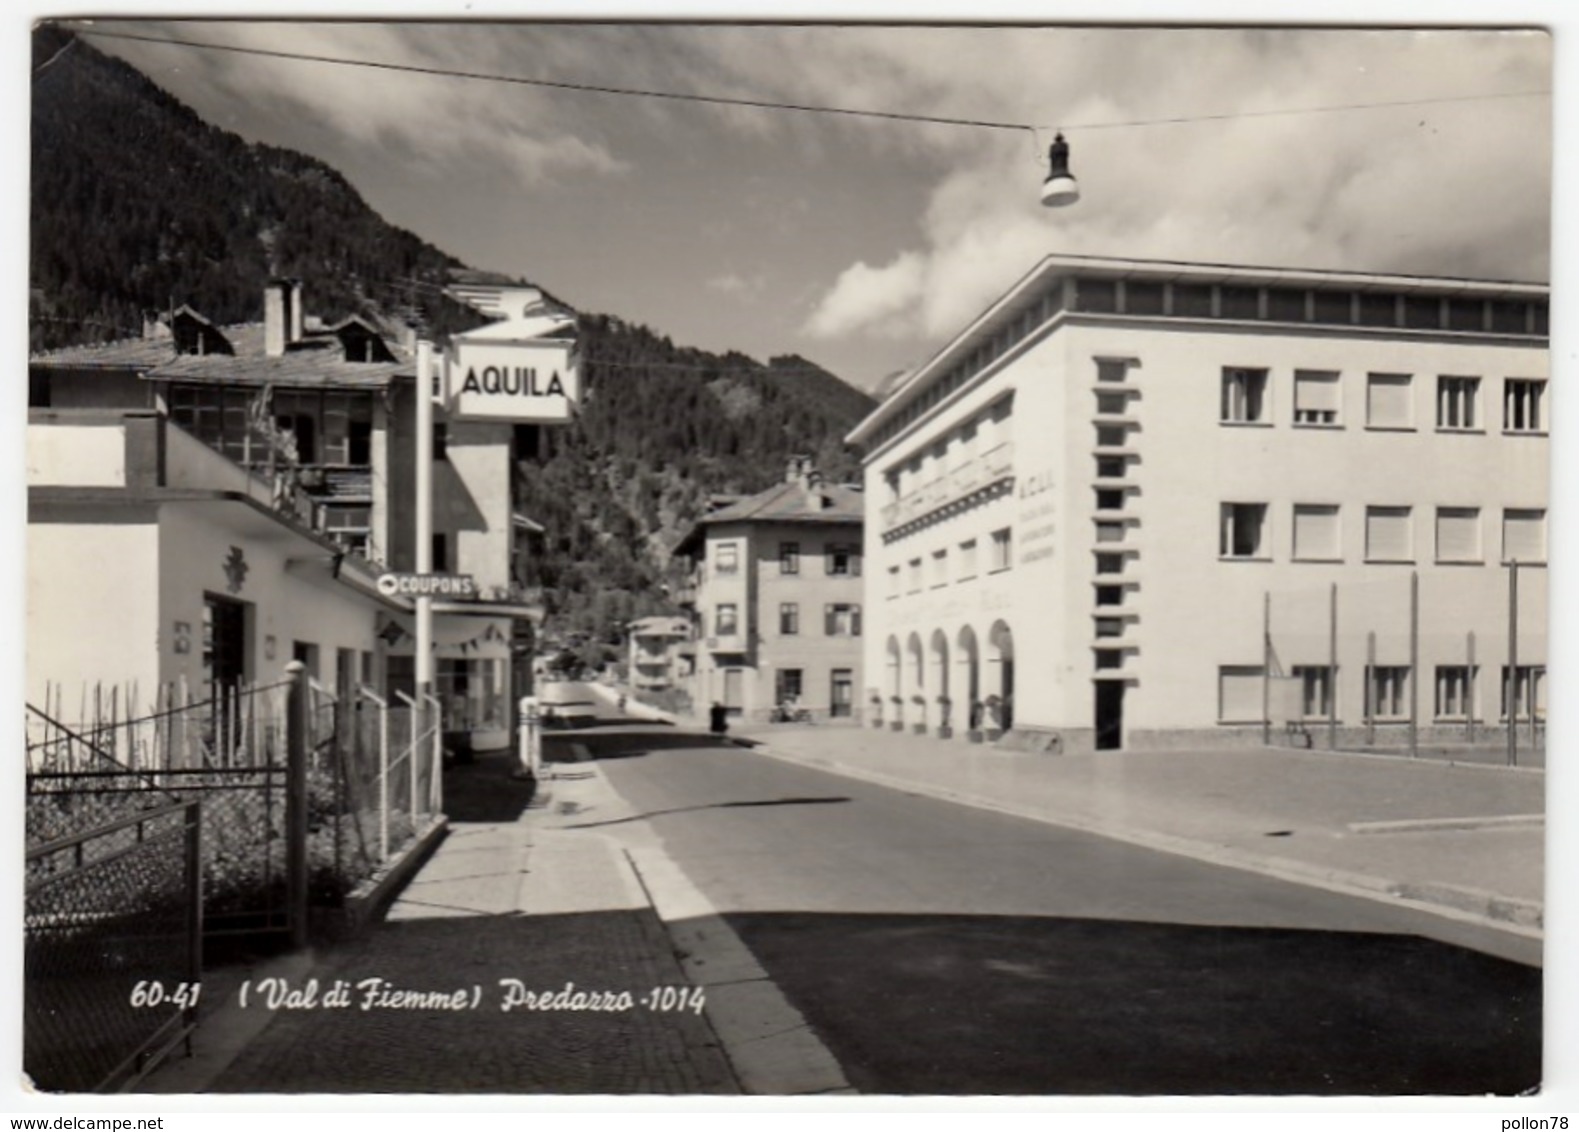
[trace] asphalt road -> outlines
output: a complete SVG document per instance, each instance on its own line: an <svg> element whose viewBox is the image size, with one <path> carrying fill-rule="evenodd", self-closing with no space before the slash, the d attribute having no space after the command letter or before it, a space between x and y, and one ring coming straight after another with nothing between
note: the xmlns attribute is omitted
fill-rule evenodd
<svg viewBox="0 0 1579 1132"><path fill-rule="evenodd" d="M1540 1082L1541 984L1538 944L1502 933L838 777L670 729L606 724L577 733L639 818L586 825L616 835L643 818L661 838L665 850L735 930L862 1092L898 1094L1359 1094L1509 1094Z"/></svg>

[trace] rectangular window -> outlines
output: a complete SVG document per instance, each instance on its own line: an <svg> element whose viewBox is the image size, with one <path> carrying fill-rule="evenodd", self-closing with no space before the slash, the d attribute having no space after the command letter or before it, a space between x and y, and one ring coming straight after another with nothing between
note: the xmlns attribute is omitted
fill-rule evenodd
<svg viewBox="0 0 1579 1132"><path fill-rule="evenodd" d="M1485 329L1486 321L1486 306L1483 300L1451 298L1447 300L1448 306L1448 329L1459 331L1481 331Z"/></svg>
<svg viewBox="0 0 1579 1132"><path fill-rule="evenodd" d="M1341 561L1339 507L1335 505L1295 504L1293 511L1293 540L1292 557L1298 561Z"/></svg>
<svg viewBox="0 0 1579 1132"><path fill-rule="evenodd" d="M1100 606L1122 606L1124 599L1124 587L1116 585L1100 585L1095 587L1095 605Z"/></svg>
<svg viewBox="0 0 1579 1132"><path fill-rule="evenodd" d="M1096 553L1095 558L1095 573L1103 576L1120 575L1124 572L1125 556L1121 554L1107 553Z"/></svg>
<svg viewBox="0 0 1579 1132"><path fill-rule="evenodd" d="M799 631L799 614L798 603L781 603L779 609L779 630L781 635L797 635Z"/></svg>
<svg viewBox="0 0 1579 1132"><path fill-rule="evenodd" d="M1366 560L1373 562L1413 562L1411 507L1370 506L1366 513Z"/></svg>
<svg viewBox="0 0 1579 1132"><path fill-rule="evenodd" d="M994 572L1008 569L1012 563L1012 534L1010 528L1005 528L992 533L992 560L990 570Z"/></svg>
<svg viewBox="0 0 1579 1132"><path fill-rule="evenodd" d="M776 669L775 682L775 704L782 704L799 700L803 693L803 669Z"/></svg>
<svg viewBox="0 0 1579 1132"><path fill-rule="evenodd" d="M960 579L963 580L976 577L977 571L977 540L971 539L960 543L959 547L960 557L959 561Z"/></svg>
<svg viewBox="0 0 1579 1132"><path fill-rule="evenodd" d="M1126 282L1124 300L1126 313L1141 315L1161 315L1164 309L1164 293L1163 284L1139 281Z"/></svg>
<svg viewBox="0 0 1579 1132"><path fill-rule="evenodd" d="M1098 425L1095 430L1097 446L1103 448L1123 448L1127 442L1128 437L1127 430L1124 426L1116 425Z"/></svg>
<svg viewBox="0 0 1579 1132"><path fill-rule="evenodd" d="M350 552L366 556L371 528L371 506L334 504L324 506L322 512L324 532Z"/></svg>
<svg viewBox="0 0 1579 1132"><path fill-rule="evenodd" d="M1177 317L1209 318L1213 316L1213 288L1209 285L1185 284L1172 284L1172 314Z"/></svg>
<svg viewBox="0 0 1579 1132"><path fill-rule="evenodd" d="M1224 558L1253 559L1266 557L1266 521L1267 505L1262 503L1223 503L1220 507L1220 556Z"/></svg>
<svg viewBox="0 0 1579 1132"><path fill-rule="evenodd" d="M832 576L859 576L861 572L860 563L861 555L858 547L844 544L827 544L825 548L825 574Z"/></svg>
<svg viewBox="0 0 1579 1132"><path fill-rule="evenodd" d="M1412 394L1412 375L1373 373L1368 375L1367 394L1367 426L1374 428L1408 429L1413 427Z"/></svg>
<svg viewBox="0 0 1579 1132"><path fill-rule="evenodd" d="M1437 428L1445 430L1475 430L1479 425L1477 407L1480 380L1474 377L1440 376L1438 380L1437 413Z"/></svg>
<svg viewBox="0 0 1579 1132"><path fill-rule="evenodd" d="M1359 320L1362 326L1396 326L1398 322L1397 296L1385 293L1368 293L1362 292L1359 297Z"/></svg>
<svg viewBox="0 0 1579 1132"><path fill-rule="evenodd" d="M859 605L838 603L825 606L825 636L861 636L861 614Z"/></svg>
<svg viewBox="0 0 1579 1132"><path fill-rule="evenodd" d="M1100 511L1111 512L1123 511L1125 507L1126 493L1121 489L1112 489L1096 488L1095 493L1096 510Z"/></svg>
<svg viewBox="0 0 1579 1132"><path fill-rule="evenodd" d="M1438 507L1436 514L1436 561L1441 562L1482 562L1480 534L1480 513L1478 508Z"/></svg>
<svg viewBox="0 0 1579 1132"><path fill-rule="evenodd" d="M1339 420L1340 396L1340 376L1338 372L1296 370L1294 376L1294 423L1305 425L1336 425Z"/></svg>
<svg viewBox="0 0 1579 1132"><path fill-rule="evenodd" d="M1123 665L1124 651L1120 649L1096 649L1094 653L1094 668L1100 670L1108 670L1121 669Z"/></svg>
<svg viewBox="0 0 1579 1132"><path fill-rule="evenodd" d="M899 565L895 565L890 567L888 571L889 579L889 597L892 598L899 596L902 592L902 586L901 569Z"/></svg>
<svg viewBox="0 0 1579 1132"><path fill-rule="evenodd" d="M1503 511L1503 545L1502 558L1503 562L1540 563L1546 562L1545 511L1533 509L1508 509Z"/></svg>
<svg viewBox="0 0 1579 1132"><path fill-rule="evenodd" d="M1333 708L1333 691L1332 670L1330 666L1293 666L1291 675L1300 682L1301 696L1301 719L1328 719Z"/></svg>
<svg viewBox="0 0 1579 1132"><path fill-rule="evenodd" d="M1352 293L1317 290L1313 296L1313 321L1326 324L1347 325L1354 323Z"/></svg>
<svg viewBox="0 0 1579 1132"><path fill-rule="evenodd" d="M452 569L449 554L449 544L447 534L441 532L432 534L430 543L431 563L431 571L438 573L448 572Z"/></svg>
<svg viewBox="0 0 1579 1132"><path fill-rule="evenodd" d="M781 575L797 575L800 571L800 548L798 542L781 542L779 548L779 566Z"/></svg>
<svg viewBox="0 0 1579 1132"><path fill-rule="evenodd" d="M1545 666L1517 666L1514 676L1512 692L1515 710L1514 721L1545 720ZM1500 717L1504 720L1508 720L1509 678L1509 667L1501 666Z"/></svg>
<svg viewBox="0 0 1579 1132"><path fill-rule="evenodd" d="M1440 329L1442 324L1442 304L1439 298L1414 295L1406 295L1404 302L1404 325L1409 328L1418 329Z"/></svg>
<svg viewBox="0 0 1579 1132"><path fill-rule="evenodd" d="M1435 688L1434 717L1439 720L1466 720L1470 718L1474 705L1474 695L1475 671L1467 665L1439 666L1435 669Z"/></svg>
<svg viewBox="0 0 1579 1132"><path fill-rule="evenodd" d="M715 635L722 637L735 636L738 632L738 623L737 606L733 603L725 603L717 606L715 617Z"/></svg>
<svg viewBox="0 0 1579 1132"><path fill-rule="evenodd" d="M1124 541L1126 531L1125 524L1118 522L1099 521L1095 523L1095 542L1099 544L1112 543L1120 543Z"/></svg>
<svg viewBox="0 0 1579 1132"><path fill-rule="evenodd" d="M1222 373L1220 420L1226 423L1267 423L1267 370L1225 367Z"/></svg>
<svg viewBox="0 0 1579 1132"><path fill-rule="evenodd" d="M1219 721L1226 723L1262 722L1263 717L1263 668L1259 666L1221 666L1219 670Z"/></svg>
<svg viewBox="0 0 1579 1132"><path fill-rule="evenodd" d="M1099 617L1094 619L1095 634L1096 638L1117 638L1123 636L1124 626L1124 619L1117 617Z"/></svg>
<svg viewBox="0 0 1579 1132"><path fill-rule="evenodd" d="M933 552L931 569L932 573L932 579L931 583L934 588L946 585L948 581L947 556L947 549L941 549Z"/></svg>
<svg viewBox="0 0 1579 1132"><path fill-rule="evenodd" d="M1410 669L1406 666L1378 666L1372 668L1369 682L1372 718L1385 720L1407 718L1409 714L1408 684Z"/></svg>
<svg viewBox="0 0 1579 1132"><path fill-rule="evenodd" d="M1539 433L1546 431L1544 407L1545 380L1508 378L1504 385L1503 428L1506 432Z"/></svg>
<svg viewBox="0 0 1579 1132"><path fill-rule="evenodd" d="M737 543L730 542L716 544L715 553L715 572L720 575L737 573L739 566L739 548Z"/></svg>
<svg viewBox="0 0 1579 1132"><path fill-rule="evenodd" d="M922 587L922 560L918 557L910 560L908 567L908 593L918 593Z"/></svg>
<svg viewBox="0 0 1579 1132"><path fill-rule="evenodd" d="M1252 320L1260 317L1260 293L1258 288L1223 285L1219 290L1220 313L1222 318L1240 320Z"/></svg>
<svg viewBox="0 0 1579 1132"><path fill-rule="evenodd" d="M1121 456L1097 456L1096 461L1096 474L1099 479L1123 479L1127 473L1128 462L1126 458Z"/></svg>
<svg viewBox="0 0 1579 1132"><path fill-rule="evenodd" d="M1268 317L1273 320L1287 322L1305 322L1307 314L1307 292L1298 290L1288 290L1272 288L1267 292Z"/></svg>
<svg viewBox="0 0 1579 1132"><path fill-rule="evenodd" d="M1123 416L1128 410L1128 396L1122 393L1096 393L1096 408L1098 415Z"/></svg>

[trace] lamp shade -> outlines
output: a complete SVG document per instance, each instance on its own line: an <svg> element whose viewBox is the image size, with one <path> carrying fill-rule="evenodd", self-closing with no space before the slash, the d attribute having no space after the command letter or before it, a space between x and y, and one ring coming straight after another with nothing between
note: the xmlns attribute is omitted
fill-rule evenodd
<svg viewBox="0 0 1579 1132"><path fill-rule="evenodd" d="M1068 168L1069 146L1060 132L1049 149L1049 173L1044 182L1041 193L1041 203L1048 207L1058 207L1075 203L1080 198L1078 183Z"/></svg>

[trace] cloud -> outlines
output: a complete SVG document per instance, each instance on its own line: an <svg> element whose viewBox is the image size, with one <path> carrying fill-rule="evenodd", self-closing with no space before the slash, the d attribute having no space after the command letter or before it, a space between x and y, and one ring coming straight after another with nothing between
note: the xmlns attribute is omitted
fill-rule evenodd
<svg viewBox="0 0 1579 1132"><path fill-rule="evenodd" d="M156 48L150 50L173 68L203 71L204 81L248 102L275 105L277 117L296 115L340 136L346 145L396 150L413 163L434 167L461 162L498 164L528 185L576 174L611 175L628 169L583 121L557 111L535 90L403 70L383 70L244 54ZM152 31L176 38L264 51L375 61L393 66L503 74L520 73L507 47L523 30L460 26L441 35L424 25L281 22L155 24Z"/></svg>
<svg viewBox="0 0 1579 1132"><path fill-rule="evenodd" d="M835 338L860 330L898 337L915 329L912 307L922 298L927 280L927 258L917 252L906 252L885 266L874 268L861 261L847 268L820 302L805 324L804 332L813 338Z"/></svg>
<svg viewBox="0 0 1579 1132"><path fill-rule="evenodd" d="M1010 143L964 131L944 139L932 132L916 154L950 157L935 176L916 241L881 269L855 261L829 283L804 330L815 337L892 336L899 326L929 343L956 332L1044 256L1053 253L1538 280L1549 272L1551 145L1550 106L1544 98L1501 99L1117 129L1081 128L1085 124L1542 89L1550 83L1550 43L1539 34L1277 31L1118 32L1093 28L1090 34L1047 43L1039 80L1030 67L1037 37L1010 40L994 65L977 70L968 38L960 48L958 95L996 88L999 114L1016 107L1006 85L1019 81L1046 106L1061 106L1083 199L1069 209L1043 210L1035 199L1046 166L1033 165L1029 133ZM944 60L929 46L905 57L916 67L912 92L922 111ZM1051 135L1038 133L1039 157Z"/></svg>

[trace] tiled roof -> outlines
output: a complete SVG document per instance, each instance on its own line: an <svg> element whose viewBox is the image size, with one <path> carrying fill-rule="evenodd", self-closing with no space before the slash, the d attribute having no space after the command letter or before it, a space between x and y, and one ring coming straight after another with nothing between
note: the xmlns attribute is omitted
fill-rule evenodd
<svg viewBox="0 0 1579 1132"><path fill-rule="evenodd" d="M745 522L859 524L864 521L864 496L859 490L837 484L820 484L814 492L799 483L786 481L768 490L742 499L702 515L671 552L676 555L687 555L700 548L705 538L706 527L720 523ZM825 501L825 506L813 507L812 500L815 496Z"/></svg>
<svg viewBox="0 0 1579 1132"><path fill-rule="evenodd" d="M223 327L222 332L236 352L232 355L175 355L172 339L131 339L90 346L72 347L32 356L30 365L54 368L114 368L138 370L146 379L209 383L308 387L387 386L396 375L414 373L412 360L383 363L346 362L339 337L332 331L310 332L277 358L264 353L264 324L252 323Z"/></svg>
<svg viewBox="0 0 1579 1132"><path fill-rule="evenodd" d="M839 484L822 484L813 490L796 483L784 482L770 489L704 515L698 519L698 524L712 524L728 522L861 522L864 517L864 497L861 492ZM825 502L820 506L813 506L812 499L819 498Z"/></svg>

